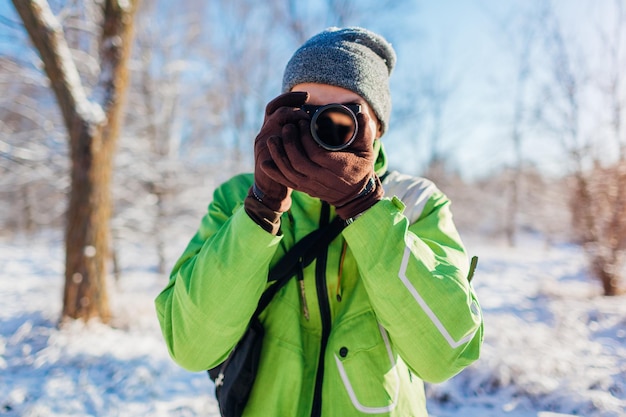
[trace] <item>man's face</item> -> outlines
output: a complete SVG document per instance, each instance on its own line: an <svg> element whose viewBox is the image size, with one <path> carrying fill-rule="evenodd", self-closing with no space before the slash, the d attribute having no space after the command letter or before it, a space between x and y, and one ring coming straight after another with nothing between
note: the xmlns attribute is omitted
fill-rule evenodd
<svg viewBox="0 0 626 417"><path fill-rule="evenodd" d="M294 86L291 91L301 91L309 93L309 99L306 104L317 105L323 105L335 103L344 104L360 104L363 112L368 114L370 121L367 128L372 130L376 138L380 138L380 132L378 119L369 104L359 95L349 90L343 88L325 84L311 83L302 83Z"/></svg>

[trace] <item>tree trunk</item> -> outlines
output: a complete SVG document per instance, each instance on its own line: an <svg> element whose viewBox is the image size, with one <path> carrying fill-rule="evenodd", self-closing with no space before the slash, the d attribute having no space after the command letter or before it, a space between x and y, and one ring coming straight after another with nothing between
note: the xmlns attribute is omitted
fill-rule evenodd
<svg viewBox="0 0 626 417"><path fill-rule="evenodd" d="M595 256L591 261L592 267L592 272L601 282L603 290L603 295L608 296L616 296L619 292L619 277L609 271L608 268L615 263L606 260L599 256Z"/></svg>
<svg viewBox="0 0 626 417"><path fill-rule="evenodd" d="M127 65L132 37L133 19L137 1L120 2L115 0L106 0L103 5L103 14L100 56L100 77L94 93L94 100L88 100L60 25L45 0L12 0L33 43L40 55L65 122L68 133L71 159L71 189L67 214L65 287L63 302L63 318L82 319L98 318L104 322L108 321L111 315L107 291L107 263L109 252L109 221L111 213L110 181L113 155L121 121L122 99L127 86Z"/></svg>
<svg viewBox="0 0 626 417"><path fill-rule="evenodd" d="M113 141L103 139L103 128L80 123L71 134L72 139L71 154L72 159L70 200L67 214L66 237L66 257L65 284L62 317L88 319L96 317L106 323L111 317L109 305L106 278L106 261L108 257L110 205L110 194L108 180L111 168L109 153Z"/></svg>

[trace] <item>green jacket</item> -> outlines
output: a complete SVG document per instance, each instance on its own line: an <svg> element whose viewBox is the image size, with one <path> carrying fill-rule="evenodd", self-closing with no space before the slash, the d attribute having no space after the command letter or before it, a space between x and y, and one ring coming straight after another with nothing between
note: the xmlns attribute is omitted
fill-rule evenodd
<svg viewBox="0 0 626 417"><path fill-rule="evenodd" d="M321 407L321 416L427 416L422 380L436 382L447 380L478 358L482 339L482 317L476 297L468 281L468 259L452 220L449 200L429 181L391 172L383 183L387 197L370 208L330 244L328 253L304 269L304 291L310 317L304 315L299 283L293 278L277 295L261 317L265 333L260 369L244 416L310 416L314 407ZM242 335L266 285L268 270L299 239L318 227L321 218L334 216L334 210L319 200L299 192L293 192L291 210L283 215L280 236L272 236L249 218L243 208L243 201L254 178L249 174L234 177L217 189L199 228L173 269L169 283L156 300L158 316L170 354L179 365L191 371L200 371L212 368L224 360Z"/></svg>

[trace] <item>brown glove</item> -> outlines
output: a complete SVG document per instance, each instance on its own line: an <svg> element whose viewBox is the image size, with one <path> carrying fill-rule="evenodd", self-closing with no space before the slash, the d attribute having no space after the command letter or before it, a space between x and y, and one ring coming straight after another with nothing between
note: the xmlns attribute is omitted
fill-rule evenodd
<svg viewBox="0 0 626 417"><path fill-rule="evenodd" d="M282 131L282 138L272 136L267 145L272 158L262 164L262 170L277 182L289 187L306 193L327 202L335 207L338 215L344 219L354 218L369 208L383 197L383 189L374 171L375 155L373 150L374 132L365 128L368 124L368 116L361 112L357 117L359 129L356 139L348 148L340 151L328 151L318 145L312 138L308 120L301 120L296 124L286 124Z"/></svg>
<svg viewBox="0 0 626 417"><path fill-rule="evenodd" d="M299 109L308 100L308 92L293 92L283 94L270 101L266 107L264 122L254 144L255 167L254 172L254 184L250 189L244 204L247 214L266 230L276 235L279 225L279 220L281 213L287 211L291 204L291 189L266 175L261 166L267 163L271 163L271 156L267 147L267 141L272 137L280 138L284 125L297 122L302 119L308 119L308 115Z"/></svg>

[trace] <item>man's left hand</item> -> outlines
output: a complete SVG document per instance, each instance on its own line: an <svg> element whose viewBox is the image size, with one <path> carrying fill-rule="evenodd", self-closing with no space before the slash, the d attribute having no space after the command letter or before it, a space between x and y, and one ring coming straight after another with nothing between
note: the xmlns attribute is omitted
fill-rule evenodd
<svg viewBox="0 0 626 417"><path fill-rule="evenodd" d="M344 219L353 218L369 208L383 197L383 189L374 171L375 156L373 147L374 133L368 126L368 115L361 113L357 116L359 131L354 141L348 148L338 151L329 151L319 146L311 136L309 121L301 120L297 124L288 124L283 127L282 136L269 138L267 145L273 161L263 164L262 169L268 176L287 187L304 192L327 202L335 207L338 215Z"/></svg>

